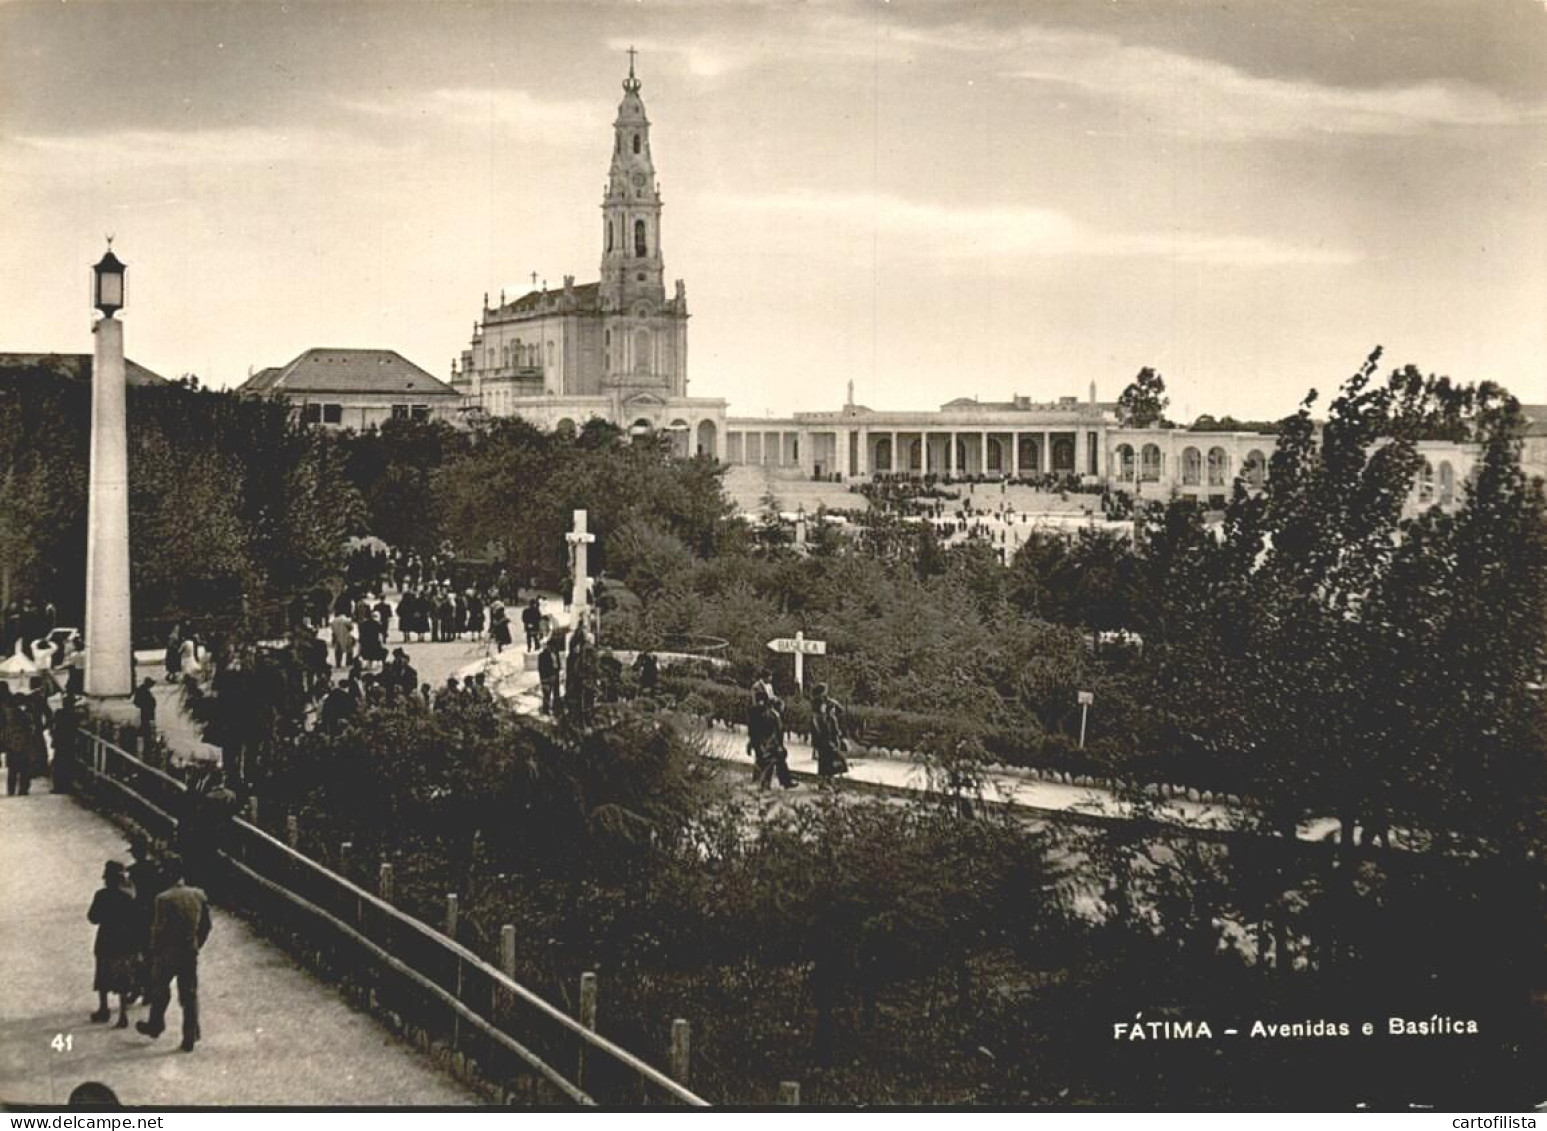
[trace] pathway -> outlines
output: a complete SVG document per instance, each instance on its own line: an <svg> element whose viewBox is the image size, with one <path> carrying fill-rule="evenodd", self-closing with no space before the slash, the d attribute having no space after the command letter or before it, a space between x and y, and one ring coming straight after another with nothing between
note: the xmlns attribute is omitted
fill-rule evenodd
<svg viewBox="0 0 1547 1131"><path fill-rule="evenodd" d="M103 860L113 857L126 860L124 837L115 827L66 796L46 794L0 798L0 854L6 862L0 888L0 952L5 955L5 993L0 996L0 1102L63 1104L74 1087L87 1079L107 1083L125 1103L150 1106L195 1105L473 1105L481 1100L316 978L296 968L289 957L242 921L218 909L201 962L201 1010L205 1038L192 1055L179 1051L179 1012L174 1002L167 1032L158 1040L87 1021L97 1002L91 987L93 930L84 913L98 884ZM146 1017L144 1005L130 1011L133 1021ZM50 1048L57 1035L68 1048Z"/></svg>
<svg viewBox="0 0 1547 1131"><path fill-rule="evenodd" d="M523 714L538 714L541 697L536 670L527 668L518 624L515 643L496 658L487 642L465 640L415 643L389 642L388 649L405 648L422 681L439 690L449 676L463 678L484 670L491 689ZM997 767L983 771L984 798L1045 814L1122 818L1132 815L1133 805L1102 788L1046 781L1027 771L1009 767ZM889 789L923 792L930 787L927 770L917 761L904 756L858 749L850 752L848 782ZM163 683L158 689L158 722L177 759L218 759L218 750L200 741L191 723L182 716L176 689ZM1234 815L1226 806L1177 797L1150 801L1150 815L1168 823L1199 829L1232 828ZM753 760L746 752L745 734L717 729L710 731L710 753L728 763L744 766L749 777ZM793 737L789 742L790 764L797 777L815 779L815 756L808 743ZM543 607L554 626L567 626L569 618L557 597L545 594ZM1304 825L1300 834L1308 840L1324 837L1336 822L1320 821Z"/></svg>

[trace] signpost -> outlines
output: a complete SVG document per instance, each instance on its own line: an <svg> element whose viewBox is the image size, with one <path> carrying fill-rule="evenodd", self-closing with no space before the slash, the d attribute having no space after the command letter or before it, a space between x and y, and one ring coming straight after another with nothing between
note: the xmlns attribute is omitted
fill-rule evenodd
<svg viewBox="0 0 1547 1131"><path fill-rule="evenodd" d="M805 639L802 631L798 631L793 638L778 638L768 641L767 646L770 650L779 653L794 653L795 681L799 689L804 690L804 671L803 658L805 654L826 655L826 641Z"/></svg>
<svg viewBox="0 0 1547 1131"><path fill-rule="evenodd" d="M1085 745L1087 720L1089 708L1095 699L1091 691L1077 691L1077 702L1081 707L1081 726L1079 744L1079 748L1083 749Z"/></svg>

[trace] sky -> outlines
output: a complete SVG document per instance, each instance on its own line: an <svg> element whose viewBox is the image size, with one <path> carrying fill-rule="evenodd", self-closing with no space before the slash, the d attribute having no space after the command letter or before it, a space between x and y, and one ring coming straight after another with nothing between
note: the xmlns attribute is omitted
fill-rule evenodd
<svg viewBox="0 0 1547 1131"><path fill-rule="evenodd" d="M1547 0L857 0L853 2L270 2L266 0L0 0L0 351L90 351L89 271L110 232L129 271L127 354L157 372L227 387L316 346L394 349L442 379L467 343L485 296L596 279L601 253L600 207L629 47L635 46L662 197L666 278L687 283L690 394L726 398L735 416L837 408L851 379L856 401L880 409L927 409L959 396L1114 397L1143 365L1164 374L1176 417L1277 418L1313 387L1328 395L1379 343L1388 363L1504 384L1525 401L1547 402Z"/></svg>

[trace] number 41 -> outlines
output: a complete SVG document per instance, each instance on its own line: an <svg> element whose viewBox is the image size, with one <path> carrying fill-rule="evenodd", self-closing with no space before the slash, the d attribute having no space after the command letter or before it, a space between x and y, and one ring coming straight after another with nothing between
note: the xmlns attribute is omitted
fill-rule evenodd
<svg viewBox="0 0 1547 1131"><path fill-rule="evenodd" d="M50 1048L56 1052L67 1052L72 1050L73 1046L73 1034L63 1033L57 1033L50 1042Z"/></svg>

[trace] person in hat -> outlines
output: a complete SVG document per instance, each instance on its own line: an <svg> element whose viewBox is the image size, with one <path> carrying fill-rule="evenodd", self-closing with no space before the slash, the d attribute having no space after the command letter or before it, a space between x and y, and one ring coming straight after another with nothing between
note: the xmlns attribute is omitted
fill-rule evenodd
<svg viewBox="0 0 1547 1131"><path fill-rule="evenodd" d="M140 953L143 932L139 922L140 912L134 888L121 861L109 859L103 867L103 887L96 892L88 911L87 920L97 926L94 948L95 966L94 986L99 998L98 1008L90 1017L91 1022L102 1023L110 1020L109 993L119 996L119 1017L116 1028L128 1028L128 1004L138 989Z"/></svg>
<svg viewBox="0 0 1547 1131"><path fill-rule="evenodd" d="M153 693L154 679L147 676L135 690L132 696L133 705L138 709L140 720L140 731L146 752L148 752L155 735L155 727L157 704Z"/></svg>
<svg viewBox="0 0 1547 1131"><path fill-rule="evenodd" d="M165 862L166 873L173 878L173 884L156 898L151 928L149 957L151 968L150 1017L134 1026L137 1031L154 1039L164 1031L166 1012L170 1003L172 981L178 982L178 999L182 1017L182 1051L193 1052L196 1043L202 1036L198 1003L198 956L211 931L212 924L208 900L203 891L184 883L182 861L171 855Z"/></svg>
<svg viewBox="0 0 1547 1131"><path fill-rule="evenodd" d="M818 683L813 687L811 696L812 742L817 760L819 777L827 784L839 774L846 774L849 768L844 755L847 745L843 730L843 706L827 695L826 683Z"/></svg>

